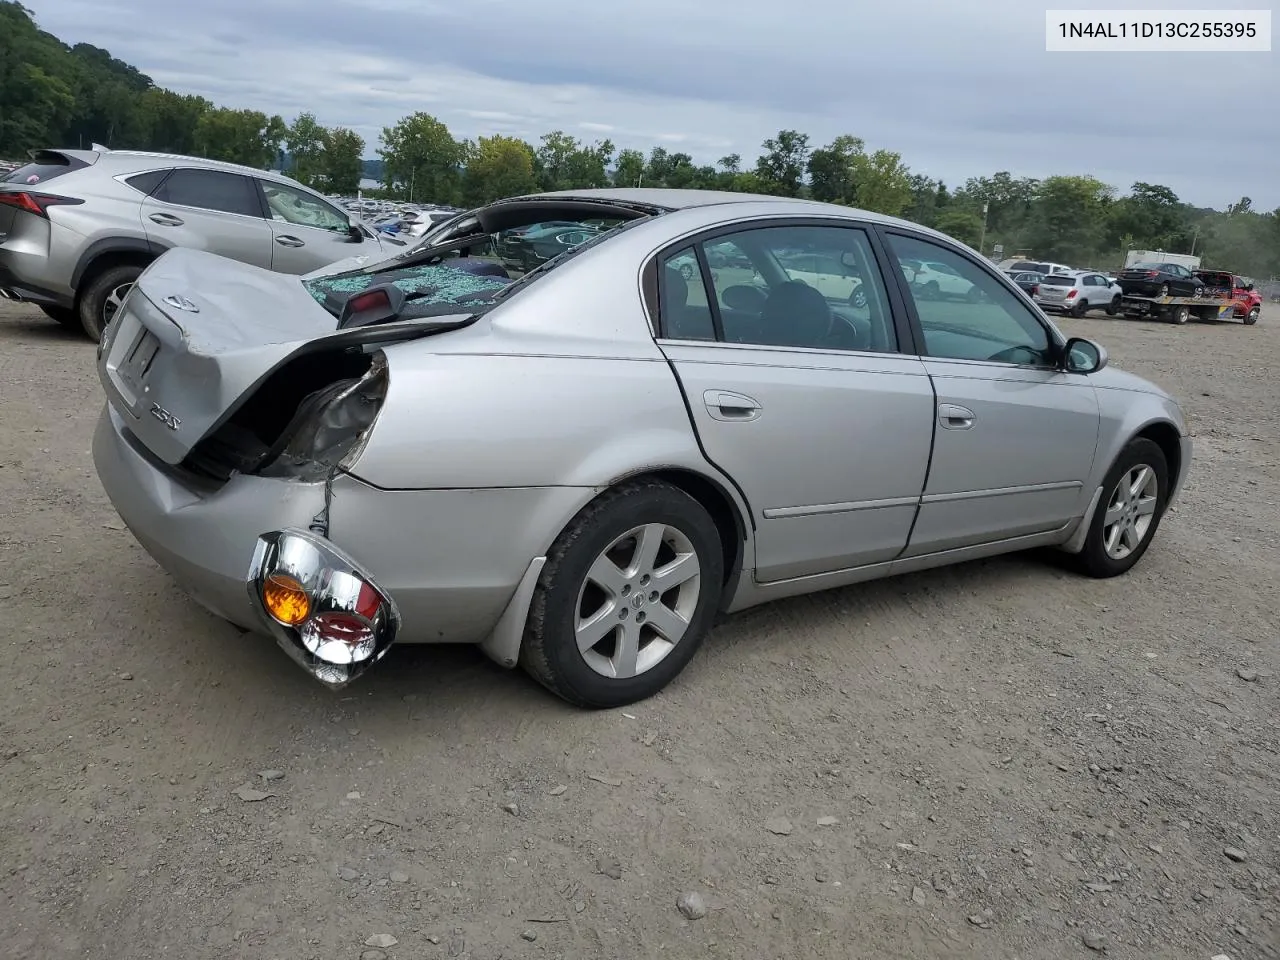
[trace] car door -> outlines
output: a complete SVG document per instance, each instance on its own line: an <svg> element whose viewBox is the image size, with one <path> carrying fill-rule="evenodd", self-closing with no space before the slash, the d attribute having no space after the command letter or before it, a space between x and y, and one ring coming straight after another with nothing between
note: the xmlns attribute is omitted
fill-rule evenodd
<svg viewBox="0 0 1280 960"><path fill-rule="evenodd" d="M173 170L143 202L141 208L142 223L149 239L160 248L184 247L202 250L264 268L271 267L271 229L263 216L261 201L251 177L216 169L179 167Z"/></svg>
<svg viewBox="0 0 1280 960"><path fill-rule="evenodd" d="M913 295L908 306L922 346L922 360L937 393L936 435L928 478L906 557L1056 530L1084 512L1090 492L1084 486L1092 468L1099 429L1099 403L1088 376L1060 371L1054 363L1058 338L1038 312L1009 290L996 274L961 249L897 228L885 230L887 244L897 258L940 260L978 287L983 296L964 302L940 302Z"/></svg>
<svg viewBox="0 0 1280 960"><path fill-rule="evenodd" d="M361 241L355 241L350 231L350 219L347 214L318 196L283 183L259 178L259 184L269 213L272 238L271 269L280 273L303 274L348 257L366 255L377 258L381 251L380 241L361 232Z"/></svg>
<svg viewBox="0 0 1280 960"><path fill-rule="evenodd" d="M752 308L736 275L714 280L701 242L688 243L661 256L658 263L659 343L682 385L697 433L708 458L737 483L751 507L756 533L755 579L773 582L894 560L906 545L925 481L932 441L933 391L922 361L898 352L899 330L869 232L854 226L768 221L714 234L712 240L731 240L759 269L761 296ZM824 295L812 284L794 279L786 271L803 265L778 254L789 248L838 250L864 278L868 302L860 308ZM666 319L679 316L684 329L706 331L706 339L680 340L673 336ZM682 277L679 269L693 255L700 267L691 280Z"/></svg>

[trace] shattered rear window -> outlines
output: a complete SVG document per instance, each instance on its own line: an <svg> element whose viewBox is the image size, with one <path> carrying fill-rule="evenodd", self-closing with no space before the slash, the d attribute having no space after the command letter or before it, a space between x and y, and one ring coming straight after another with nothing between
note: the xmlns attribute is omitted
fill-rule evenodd
<svg viewBox="0 0 1280 960"><path fill-rule="evenodd" d="M344 298L356 294L375 284L391 284L414 298L406 303L400 317L405 319L434 316L459 312L474 312L493 305L496 294L513 283L509 277L480 274L447 264L427 264L373 274L356 271L302 281L312 297L324 307L332 294Z"/></svg>

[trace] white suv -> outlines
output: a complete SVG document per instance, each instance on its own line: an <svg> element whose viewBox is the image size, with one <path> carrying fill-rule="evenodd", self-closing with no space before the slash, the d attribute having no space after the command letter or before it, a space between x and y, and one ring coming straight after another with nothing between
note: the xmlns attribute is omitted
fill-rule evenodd
<svg viewBox="0 0 1280 960"><path fill-rule="evenodd" d="M1102 274L1094 272L1074 271L1068 274L1056 273L1046 276L1040 281L1034 298L1041 308L1060 311L1081 318L1091 309L1106 309L1109 315L1115 315L1119 310L1123 294L1120 286Z"/></svg>

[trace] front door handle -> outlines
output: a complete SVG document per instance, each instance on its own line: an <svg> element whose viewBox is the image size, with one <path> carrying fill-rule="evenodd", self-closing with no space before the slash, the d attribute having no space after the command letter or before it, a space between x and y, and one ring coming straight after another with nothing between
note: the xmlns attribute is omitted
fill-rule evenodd
<svg viewBox="0 0 1280 960"><path fill-rule="evenodd" d="M704 403L710 415L715 419L725 421L750 421L758 418L761 412L760 404L752 398L745 395L723 390L706 390L704 394Z"/></svg>
<svg viewBox="0 0 1280 960"><path fill-rule="evenodd" d="M275 243L288 247L301 247L305 245L304 241L296 237L288 235L283 235L275 238Z"/></svg>
<svg viewBox="0 0 1280 960"><path fill-rule="evenodd" d="M169 226L178 226L183 225L184 221L178 217L169 214L161 213L153 213L148 218L157 224Z"/></svg>
<svg viewBox="0 0 1280 960"><path fill-rule="evenodd" d="M939 405L939 422L944 429L965 430L972 428L976 418L973 411L965 407L955 404L945 403Z"/></svg>

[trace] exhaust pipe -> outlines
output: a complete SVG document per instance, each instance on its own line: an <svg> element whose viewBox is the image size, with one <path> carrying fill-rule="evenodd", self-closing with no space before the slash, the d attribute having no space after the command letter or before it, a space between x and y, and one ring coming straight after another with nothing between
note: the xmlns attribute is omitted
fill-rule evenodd
<svg viewBox="0 0 1280 960"><path fill-rule="evenodd" d="M15 301L19 299L14 293L4 288L0 288L0 297L4 297L2 298Z"/></svg>

